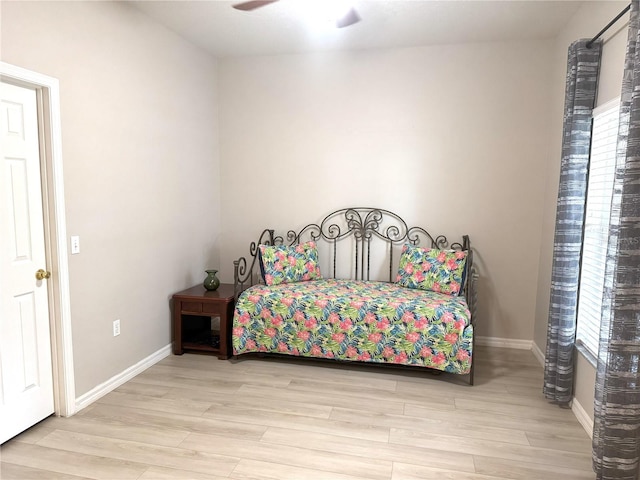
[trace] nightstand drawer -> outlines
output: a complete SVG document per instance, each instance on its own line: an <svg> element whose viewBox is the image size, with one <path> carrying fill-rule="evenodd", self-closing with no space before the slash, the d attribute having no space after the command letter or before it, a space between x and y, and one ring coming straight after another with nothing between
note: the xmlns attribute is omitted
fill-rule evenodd
<svg viewBox="0 0 640 480"><path fill-rule="evenodd" d="M202 311L202 303L198 302L190 302L182 301L181 304L181 311L187 313L185 312L194 313L201 313Z"/></svg>
<svg viewBox="0 0 640 480"><path fill-rule="evenodd" d="M225 305L206 303L202 305L202 313L214 314L218 314L218 315L223 313L225 308Z"/></svg>

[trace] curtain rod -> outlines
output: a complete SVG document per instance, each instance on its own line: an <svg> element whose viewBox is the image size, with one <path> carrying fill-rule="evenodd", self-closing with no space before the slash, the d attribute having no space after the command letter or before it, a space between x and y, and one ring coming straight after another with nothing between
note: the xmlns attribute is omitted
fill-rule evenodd
<svg viewBox="0 0 640 480"><path fill-rule="evenodd" d="M626 7L611 21L586 44L586 48L590 48L593 43L614 24L626 13L630 10L632 4L630 4Z"/></svg>

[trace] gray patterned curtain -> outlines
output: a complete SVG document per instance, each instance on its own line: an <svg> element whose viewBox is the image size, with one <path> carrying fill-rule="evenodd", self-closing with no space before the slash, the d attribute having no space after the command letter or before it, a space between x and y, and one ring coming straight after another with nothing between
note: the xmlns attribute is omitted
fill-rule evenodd
<svg viewBox="0 0 640 480"><path fill-rule="evenodd" d="M597 369L594 409L593 461L598 480L637 480L640 454L640 265L640 73L639 0L632 0L631 15L621 97L620 122L609 243L607 252L606 281L605 285Z"/></svg>
<svg viewBox="0 0 640 480"><path fill-rule="evenodd" d="M549 316L548 325L544 383L545 398L566 407L572 398L573 384L574 352L579 273L586 198L587 180L591 135L592 113L595 102L602 46L601 42L594 43L590 48L586 48L587 39L577 41L569 46L565 98L560 183L557 204Z"/></svg>

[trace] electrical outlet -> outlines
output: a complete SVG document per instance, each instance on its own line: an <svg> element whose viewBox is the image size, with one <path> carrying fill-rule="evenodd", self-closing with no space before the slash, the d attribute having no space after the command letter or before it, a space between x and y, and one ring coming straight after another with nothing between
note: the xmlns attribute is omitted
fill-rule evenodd
<svg viewBox="0 0 640 480"><path fill-rule="evenodd" d="M120 319L116 319L113 323L113 335L114 337L120 335Z"/></svg>

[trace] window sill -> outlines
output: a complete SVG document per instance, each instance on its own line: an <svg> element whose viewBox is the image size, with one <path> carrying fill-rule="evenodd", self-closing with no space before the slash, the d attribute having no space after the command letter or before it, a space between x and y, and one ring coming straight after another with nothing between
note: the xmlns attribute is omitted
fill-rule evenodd
<svg viewBox="0 0 640 480"><path fill-rule="evenodd" d="M581 355L595 368L597 368L597 356L595 355L579 341L577 341L575 345L576 348Z"/></svg>

